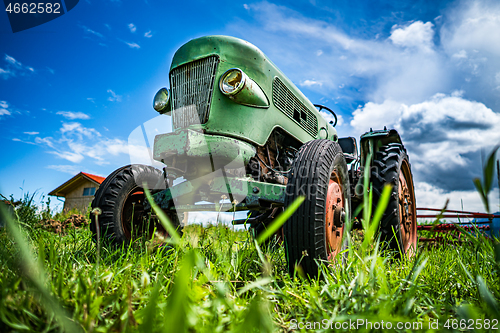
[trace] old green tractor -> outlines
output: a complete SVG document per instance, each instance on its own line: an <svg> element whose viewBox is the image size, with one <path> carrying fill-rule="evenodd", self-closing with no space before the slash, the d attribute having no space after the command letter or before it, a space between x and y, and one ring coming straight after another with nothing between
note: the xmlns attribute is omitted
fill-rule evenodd
<svg viewBox="0 0 500 333"><path fill-rule="evenodd" d="M248 223L257 234L300 195L306 199L285 224L280 232L285 245L290 272L298 262L305 273L316 275L318 260L331 260L345 248L347 229L353 219L352 213L363 200L363 167L368 157L375 205L386 182L394 186L379 228L381 239L389 247L403 253L411 252L416 244L416 220L414 186L408 156L398 133L394 130L369 131L361 137L359 153L355 138L337 138L335 113L325 106L312 104L294 84L254 45L240 39L224 36L209 36L192 40L182 46L174 55L169 74L170 89L161 88L154 98L154 109L162 114L171 115L173 132L157 135L154 141L153 158L165 165L163 170L144 165L131 165L120 168L108 176L96 193L92 206L102 210L97 227L94 215L91 227L95 234L99 230L112 243L128 242L136 234L151 233L155 227L160 231L162 226L144 222L152 207L143 194L144 182L151 190L155 201L179 230L183 227L185 212L202 211L250 211L248 218L232 221L236 224ZM333 120L328 122L321 114L321 109L330 112Z"/></svg>

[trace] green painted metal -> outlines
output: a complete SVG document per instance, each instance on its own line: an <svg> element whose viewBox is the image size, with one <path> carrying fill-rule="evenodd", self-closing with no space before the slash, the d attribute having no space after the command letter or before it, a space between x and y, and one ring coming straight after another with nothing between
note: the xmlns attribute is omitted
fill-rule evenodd
<svg viewBox="0 0 500 333"><path fill-rule="evenodd" d="M246 165L250 159L255 155L256 151L255 147L243 141L224 136L203 134L201 132L190 129L180 129L172 133L162 134L156 136L154 145L153 158L166 164L169 165L174 157L183 156L193 158L201 158L210 156L220 164L224 166L231 164L242 166Z"/></svg>
<svg viewBox="0 0 500 333"><path fill-rule="evenodd" d="M371 152L371 158L370 165L373 165L373 160L376 153L382 145L386 145L390 143L398 143L402 144L401 138L398 132L394 129L389 130L385 129L383 130L371 130L363 134L360 139L360 165L364 168L366 161L367 157ZM364 180L363 177L359 177L356 188L363 188L363 184ZM363 195L362 190L360 193L356 192L355 195L359 197Z"/></svg>
<svg viewBox="0 0 500 333"><path fill-rule="evenodd" d="M320 138L320 128L324 127L328 133L327 137L332 140L336 140L337 134L335 128L328 124L313 105L291 81L256 47L248 42L233 37L223 36L208 36L192 40L180 47L174 56L170 70L187 63L213 55L218 56L220 60L217 70L208 120L205 124L193 126L197 128L202 128L206 134L213 134L234 137L258 145L264 145L274 128L279 127L302 143ZM267 99L271 102L269 108L253 107L240 104L231 99L219 90L219 82L221 75L231 68L239 68L262 89ZM314 137L305 131L298 122L277 109L272 102L272 90L275 77L279 79L305 107L317 117L318 123L318 135Z"/></svg>
<svg viewBox="0 0 500 333"><path fill-rule="evenodd" d="M187 172L178 169L177 164L192 167L187 181L155 194L155 201L164 209L172 209L174 200L176 209L189 211L210 208L221 208L218 203L225 194L232 200L231 209L239 210L275 207L284 205L286 186L255 181L251 178L228 177L224 172L222 177L212 174L218 170L238 169L247 165L250 159L256 155L256 147L264 145L275 128L280 128L301 143L316 139L329 139L337 142L337 130L328 123L314 106L292 82L255 46L240 39L224 36L209 36L192 40L180 47L173 57L170 73L180 66L215 55L218 59L208 115L206 123L189 125L184 128L175 128L173 133L156 135L153 151L153 158L164 163L171 169L166 172ZM231 96L223 94L219 87L220 79L225 72L233 68L237 68L243 71L246 81L244 88ZM193 205L197 199L209 196L214 203L206 206Z"/></svg>
<svg viewBox="0 0 500 333"><path fill-rule="evenodd" d="M224 193L228 187L234 196L246 196L246 207L250 208L259 207L260 205L259 200L263 200L280 206L284 204L286 186L284 185L261 182L256 181L251 178L224 178L220 177L214 179L211 189L216 192Z"/></svg>
<svg viewBox="0 0 500 333"><path fill-rule="evenodd" d="M235 93L225 95L236 103L248 106L262 108L269 108L269 101L266 95L262 90L253 80L249 78L244 74L245 79L241 86L243 87L236 90ZM223 79L219 79L219 87L222 91L222 83Z"/></svg>
<svg viewBox="0 0 500 333"><path fill-rule="evenodd" d="M398 133L395 129L389 130L385 129L383 130L371 130L363 134L360 139L361 160L360 164L365 166L366 158L370 152L373 159L380 146L389 144L390 143L403 143Z"/></svg>
<svg viewBox="0 0 500 333"><path fill-rule="evenodd" d="M236 197L245 198L245 203L235 201L231 204L227 202L225 210L235 210L237 211L260 208L262 202L266 202L267 205L282 206L284 205L286 186L255 181L251 178L223 177L215 177L210 183L210 191L212 195L218 197L229 194L231 196ZM173 199L180 199L185 196L193 196L195 193L205 181L203 178L191 181L186 181L166 189L158 193L154 194L155 202L163 209L172 209L189 211L218 210L223 208L216 204L195 205L191 204L173 205Z"/></svg>

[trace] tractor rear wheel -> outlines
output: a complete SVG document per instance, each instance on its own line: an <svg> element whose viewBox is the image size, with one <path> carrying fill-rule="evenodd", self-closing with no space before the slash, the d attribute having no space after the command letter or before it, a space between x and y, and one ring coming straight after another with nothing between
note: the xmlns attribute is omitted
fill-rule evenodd
<svg viewBox="0 0 500 333"><path fill-rule="evenodd" d="M375 209L385 184L390 184L393 186L391 196L384 214L380 222L380 229L381 242L387 246L388 248L404 255L410 256L414 254L416 250L417 241L416 216L416 205L414 187L409 160L405 149L402 144L396 143L391 143L384 146L380 147L375 157L371 172L371 176L373 188L374 208Z"/></svg>
<svg viewBox="0 0 500 333"><path fill-rule="evenodd" d="M101 208L102 213L98 217L99 228L102 239L108 240L110 244L119 245L130 242L135 236L140 236L144 235L151 236L155 228L164 235L168 234L154 218L148 218L148 213L144 209L145 196L143 186L145 182L152 194L165 188L164 178L162 172L150 166L144 165L128 165L115 171L107 177L97 190L95 197L91 205L92 210L97 207ZM90 228L94 235L95 240L97 237L97 228L95 215L91 214L91 223ZM175 227L179 226L177 215L174 213L168 215Z"/></svg>
<svg viewBox="0 0 500 333"><path fill-rule="evenodd" d="M300 266L305 274L314 277L318 275L318 265L316 260L333 260L346 246L346 225L350 217L350 190L347 166L341 147L337 142L326 140L313 140L302 146L297 155L292 167L292 173L287 185L286 192L285 207L290 205L295 199L301 195L305 196L305 200L288 221L284 224L284 230L289 272L293 273L296 265Z"/></svg>

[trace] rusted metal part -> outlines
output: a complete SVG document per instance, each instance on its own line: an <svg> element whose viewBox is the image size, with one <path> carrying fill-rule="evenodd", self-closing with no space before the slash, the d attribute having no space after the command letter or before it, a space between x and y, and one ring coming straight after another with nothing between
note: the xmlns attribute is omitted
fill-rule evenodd
<svg viewBox="0 0 500 333"><path fill-rule="evenodd" d="M399 220L401 224L401 234L403 246L405 252L411 248L416 249L417 241L417 228L416 212L414 191L412 191L413 184L412 177L409 165L406 160L404 160L399 174L399 201Z"/></svg>
<svg viewBox="0 0 500 333"><path fill-rule="evenodd" d="M453 241L463 242L462 237L462 230L469 232L487 232L491 229L489 225L479 226L466 226L457 224L447 223L449 224L425 225L421 225L417 226L417 229L439 233L445 233L452 236ZM419 242L429 243L430 242L444 242L449 240L449 238L441 236L430 238L420 237Z"/></svg>
<svg viewBox="0 0 500 333"><path fill-rule="evenodd" d="M348 199L344 198L343 195L342 183L341 179L335 170L331 174L327 191L325 219L326 242L327 246L328 259L331 260L341 251L343 235L344 234L345 206Z"/></svg>
<svg viewBox="0 0 500 333"><path fill-rule="evenodd" d="M421 225L417 226L418 231L419 230L423 230L439 232L457 231L461 229L468 230L473 230L477 229L482 230L489 230L491 229L489 225L479 226L475 226L463 225L452 223L442 223L444 224L428 225Z"/></svg>
<svg viewBox="0 0 500 333"><path fill-rule="evenodd" d="M418 225L417 230L441 233L453 233L459 236L462 230L472 233L478 231L483 232L488 236L500 237L500 214L491 214L454 210L446 210L430 208L417 208L417 211L423 212L421 211L437 212L434 214L418 214L416 218L443 218L448 219L452 218L457 219L472 219L467 222L462 221L447 223L442 223L431 225ZM442 240L442 237L437 237L435 238L419 238L419 241L423 242L438 241Z"/></svg>
<svg viewBox="0 0 500 333"><path fill-rule="evenodd" d="M447 213L457 213L455 214L417 214L417 218L434 218L439 216L442 218L484 218L491 219L500 217L500 215L496 214L491 214L475 212L464 211L456 210L446 210L431 208L417 208L416 211L431 211Z"/></svg>

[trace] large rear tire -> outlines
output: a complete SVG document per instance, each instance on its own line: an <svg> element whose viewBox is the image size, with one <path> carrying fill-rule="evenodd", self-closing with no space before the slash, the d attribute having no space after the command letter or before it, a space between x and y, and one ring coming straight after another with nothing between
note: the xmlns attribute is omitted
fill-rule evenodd
<svg viewBox="0 0 500 333"><path fill-rule="evenodd" d="M393 187L391 196L388 204L380 223L380 234L382 244L399 254L410 256L416 252L417 240L416 205L414 187L409 160L405 149L402 144L392 143L384 146L380 147L375 157L371 172L371 176L373 188L374 208L376 207L385 184L391 184Z"/></svg>
<svg viewBox="0 0 500 333"><path fill-rule="evenodd" d="M305 274L314 277L318 275L318 265L316 260L332 260L345 248L347 243L345 238L346 224L350 217L350 190L348 172L346 162L341 148L337 142L326 140L313 140L302 146L297 155L292 167L292 174L287 184L285 206L289 206L298 196L305 195L305 200L288 221L284 225L285 242L286 246L289 272L293 273L297 264Z"/></svg>
<svg viewBox="0 0 500 333"><path fill-rule="evenodd" d="M119 245L127 243L135 237L144 235L151 236L155 229L166 235L165 231L161 226L154 218L150 218L144 208L144 201L146 200L142 183L146 183L152 194L165 188L165 184L162 172L150 166L144 165L129 165L118 169L108 176L100 186L91 205L92 209L99 207L103 212L98 216L101 238L108 240L110 244ZM94 235L95 240L97 237L97 229L95 216L91 213L91 223L90 228ZM175 227L179 226L177 215L174 213L168 215Z"/></svg>

